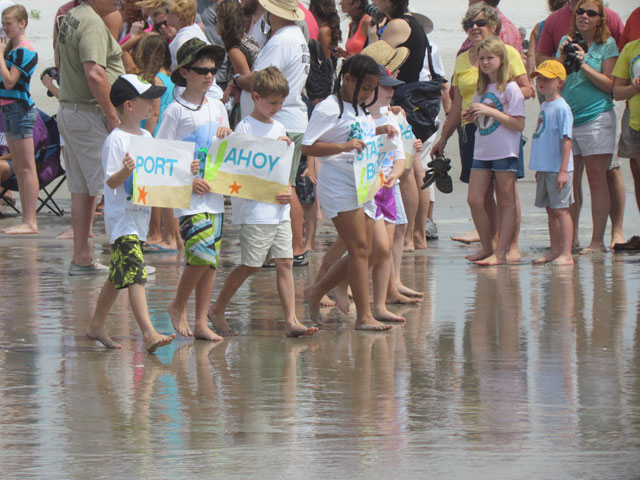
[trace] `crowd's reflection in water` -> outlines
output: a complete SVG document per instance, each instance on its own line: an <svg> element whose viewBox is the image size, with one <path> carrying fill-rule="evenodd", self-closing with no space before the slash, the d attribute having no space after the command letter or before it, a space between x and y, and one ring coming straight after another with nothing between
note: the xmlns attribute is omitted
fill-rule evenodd
<svg viewBox="0 0 640 480"><path fill-rule="evenodd" d="M260 472L265 476L297 477L359 473L373 476L480 469L487 472L502 460L486 453L507 452L527 472L592 472L596 477L615 466L622 479L638 463L640 423L631 420L640 410L640 306L637 295L640 277L636 263L599 257L580 260L574 269L515 266L481 269L418 254L404 258L404 272L426 296L422 306L394 307L408 322L385 334L355 333L352 321L334 313L326 327L311 339L286 339L282 334L281 310L274 292L273 272L266 270L251 278L230 307L231 317L241 335L218 344L181 339L154 356L145 354L126 301L118 302L110 319L110 330L124 347L122 351L105 351L83 336L102 279L74 279L60 274L64 261L40 244L27 241L0 251L0 347L0 458L5 474L83 478L90 467L112 476L165 476L179 471L191 475L239 475ZM168 262L150 281L147 289L152 319L160 331L170 330L165 308L177 281L179 266L163 257L151 262ZM444 274L461 286L453 292L444 288ZM301 292L306 276L297 273L296 288ZM550 451L563 459L541 462ZM463 304L464 315L455 314ZM627 452L619 458L610 453Z"/></svg>

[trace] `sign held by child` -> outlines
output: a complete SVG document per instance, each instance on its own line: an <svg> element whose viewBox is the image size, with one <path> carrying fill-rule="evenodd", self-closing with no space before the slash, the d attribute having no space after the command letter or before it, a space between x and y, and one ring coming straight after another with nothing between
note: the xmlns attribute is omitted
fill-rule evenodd
<svg viewBox="0 0 640 480"><path fill-rule="evenodd" d="M194 156L195 144L191 142L135 137L131 140L129 152L135 163L135 168L133 176L132 202L137 205L171 208L189 208L191 199L193 178L191 170L191 164Z"/></svg>
<svg viewBox="0 0 640 480"><path fill-rule="evenodd" d="M275 198L277 194L289 192L289 179L294 150L294 145L278 140L267 138L263 138L242 134L234 133L223 139L215 139L209 150L205 167L204 178L209 184L212 192L253 200L271 203L277 203Z"/></svg>

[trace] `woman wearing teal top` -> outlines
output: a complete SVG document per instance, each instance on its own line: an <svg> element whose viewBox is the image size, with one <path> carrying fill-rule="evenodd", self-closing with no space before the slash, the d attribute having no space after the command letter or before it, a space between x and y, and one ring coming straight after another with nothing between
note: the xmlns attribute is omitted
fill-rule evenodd
<svg viewBox="0 0 640 480"><path fill-rule="evenodd" d="M580 0L575 7L570 32L579 33L587 46L586 51L569 36L562 37L557 54L563 62L567 61L568 55L565 51L565 47L570 46L574 48L576 53L575 72L569 74L561 94L572 109L574 120L572 147L574 162L573 190L575 202L570 209L574 225L574 246L578 247L578 226L582 197L581 185L583 168L586 168L591 197L593 228L591 241L588 247L579 252L583 254L598 251L605 251L604 234L611 204L607 173L615 150L616 122L612 95L613 87L613 79L612 74L618 55L617 47L606 25L606 13L600 0Z"/></svg>

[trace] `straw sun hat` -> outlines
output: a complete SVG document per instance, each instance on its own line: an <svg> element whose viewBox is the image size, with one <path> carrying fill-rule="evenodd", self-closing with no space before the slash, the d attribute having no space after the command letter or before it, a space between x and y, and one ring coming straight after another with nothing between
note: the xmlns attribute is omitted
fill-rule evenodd
<svg viewBox="0 0 640 480"><path fill-rule="evenodd" d="M407 59L409 55L409 49L406 47L393 48L383 40L379 40L369 45L363 49L361 53L374 59L378 64L383 66L391 72L393 72L401 67Z"/></svg>
<svg viewBox="0 0 640 480"><path fill-rule="evenodd" d="M258 0L262 7L272 14L287 20L298 21L304 20L305 16L303 11L298 6L298 0Z"/></svg>

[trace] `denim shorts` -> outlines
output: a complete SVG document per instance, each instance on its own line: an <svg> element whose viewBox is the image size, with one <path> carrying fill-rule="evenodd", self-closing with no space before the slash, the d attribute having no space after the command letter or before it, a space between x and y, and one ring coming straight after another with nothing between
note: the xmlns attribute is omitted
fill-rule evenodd
<svg viewBox="0 0 640 480"><path fill-rule="evenodd" d="M518 157L511 157L507 158L494 160L478 160L474 159L472 164L471 169L486 170L490 170L494 172L503 171L518 172Z"/></svg>
<svg viewBox="0 0 640 480"><path fill-rule="evenodd" d="M10 138L21 139L33 137L33 130L37 115L36 107L30 107L24 102L17 101L12 103L2 106L2 110L4 121L4 129L6 136Z"/></svg>

